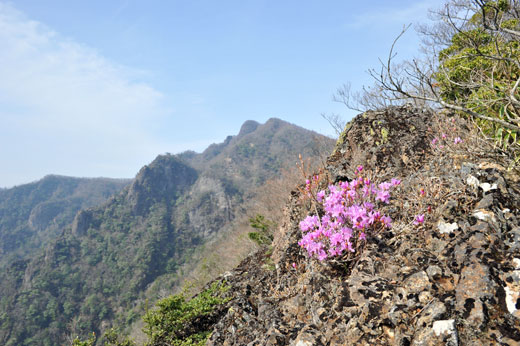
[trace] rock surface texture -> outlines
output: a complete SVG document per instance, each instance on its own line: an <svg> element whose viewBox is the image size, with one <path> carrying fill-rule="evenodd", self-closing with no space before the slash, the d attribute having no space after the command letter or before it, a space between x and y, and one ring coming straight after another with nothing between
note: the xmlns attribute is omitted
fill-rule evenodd
<svg viewBox="0 0 520 346"><path fill-rule="evenodd" d="M220 309L220 318L216 320L209 345L481 345L520 345L520 262L519 185L515 176L490 150L480 154L471 155L455 147L437 148L430 144L437 128L436 116L428 111L405 106L359 115L347 127L325 169L330 182L352 179L355 167L360 164L383 181L396 176L402 180L401 190L385 211L393 218L393 228L368 239L365 249L355 264L340 266L311 259L297 243L301 238L299 223L309 211L298 190L292 194L282 225L275 235L272 249L252 255L234 270L221 277L231 288L228 293L232 299ZM413 214L423 210L426 214L425 224L413 225ZM468 130L461 121L456 130L463 140L470 142ZM455 122L447 118L448 132Z"/></svg>

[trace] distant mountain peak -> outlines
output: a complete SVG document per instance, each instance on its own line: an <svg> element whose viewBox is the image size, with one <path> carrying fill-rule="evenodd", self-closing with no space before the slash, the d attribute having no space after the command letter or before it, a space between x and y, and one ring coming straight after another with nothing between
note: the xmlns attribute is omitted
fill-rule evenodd
<svg viewBox="0 0 520 346"><path fill-rule="evenodd" d="M270 118L266 121L266 124L277 123L287 123L287 122L278 118L274 117Z"/></svg>
<svg viewBox="0 0 520 346"><path fill-rule="evenodd" d="M255 131L260 124L257 122L253 120L247 120L241 127L240 131L239 132L238 137L241 137L246 135L250 133Z"/></svg>

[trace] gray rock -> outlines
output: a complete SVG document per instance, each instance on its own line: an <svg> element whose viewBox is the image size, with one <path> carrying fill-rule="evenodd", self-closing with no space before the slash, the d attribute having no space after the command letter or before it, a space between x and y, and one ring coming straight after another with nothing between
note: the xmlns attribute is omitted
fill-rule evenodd
<svg viewBox="0 0 520 346"><path fill-rule="evenodd" d="M411 293L412 294L419 293L430 288L431 286L428 276L425 271L421 271L414 274L404 281L405 288L409 294Z"/></svg>
<svg viewBox="0 0 520 346"><path fill-rule="evenodd" d="M411 186L407 191L406 182L442 181L441 186L451 193L448 201L435 201L431 216L442 217L447 225L457 224L458 230L440 235L434 223L417 230L398 217L405 207L398 204L387 206L394 220L394 228L391 232L379 234L368 241L363 253L353 261L341 263L320 262L309 258L297 244L301 236L298 224L309 213L296 190L292 195L282 225L275 235L271 258L277 265L276 271L268 272L261 268L261 256L252 258L241 264L242 272L228 279L233 287L232 292L238 296L247 282L252 288L252 296L258 296L257 311L248 311L239 296L233 298L233 307L241 312L231 317L228 313L216 324L213 345L246 345L255 340L255 345L273 344L306 346L311 345L489 345L520 342L520 321L507 310L513 302L511 291L516 282L512 275L520 264L520 233L518 207L520 198L515 191L520 191L518 184L502 177L500 169L479 169L479 161L456 163L448 156L442 161L437 161L442 154L430 152L429 134L433 114L408 106L375 112L367 112L355 118L338 143L334 154L328 159L326 168L333 181L352 179L355 165L362 164L368 169L378 167L378 178L401 177L404 194L417 192ZM243 313L251 318L231 334L225 330ZM298 263L298 271L289 270L292 262ZM468 176L473 178L474 187L468 187ZM502 216L504 209L509 209L507 218ZM408 209L413 207L414 201L408 201ZM381 128L388 136L382 139ZM282 342L278 333L285 336ZM452 169L459 164L462 169Z"/></svg>
<svg viewBox="0 0 520 346"><path fill-rule="evenodd" d="M439 266L435 265L430 265L426 270L426 272L431 280L433 281L436 280L442 276L442 270Z"/></svg>

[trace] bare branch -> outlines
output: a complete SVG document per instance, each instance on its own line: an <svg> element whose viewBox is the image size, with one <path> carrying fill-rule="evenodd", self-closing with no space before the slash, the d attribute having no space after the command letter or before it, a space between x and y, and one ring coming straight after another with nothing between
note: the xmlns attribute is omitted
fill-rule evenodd
<svg viewBox="0 0 520 346"><path fill-rule="evenodd" d="M339 136L342 132L345 127L346 123L339 115L335 114L331 114L329 115L322 113L321 116L324 119L329 123L334 130L337 136Z"/></svg>

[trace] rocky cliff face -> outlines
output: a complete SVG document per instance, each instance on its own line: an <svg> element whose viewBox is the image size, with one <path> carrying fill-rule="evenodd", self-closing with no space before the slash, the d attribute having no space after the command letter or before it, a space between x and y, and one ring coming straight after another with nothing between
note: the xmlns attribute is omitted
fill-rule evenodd
<svg viewBox="0 0 520 346"><path fill-rule="evenodd" d="M409 107L400 107L378 112L368 112L355 118L342 135L326 169L330 182L350 180L357 165L362 164L378 178L399 177L402 181L401 187L385 211L393 218L393 229L368 238L365 249L356 261L339 265L310 259L297 243L301 237L299 223L309 212L298 190L292 194L282 226L275 235L272 252L260 252L248 258L238 267L219 279L230 285L230 302L215 312L221 316L214 325L209 345L516 345L520 342L520 257L519 190L518 177L492 149L471 134L464 122ZM450 137L455 133L464 141L459 147L445 140L445 145L432 145L433 138ZM422 210L426 214L425 223L415 225L413 216Z"/></svg>
<svg viewBox="0 0 520 346"><path fill-rule="evenodd" d="M141 215L148 211L153 204L164 200L176 199L196 181L198 173L195 169L185 164L174 156L168 155L160 155L149 165L144 166L139 172L131 184L129 188L127 197L134 213L138 215Z"/></svg>

